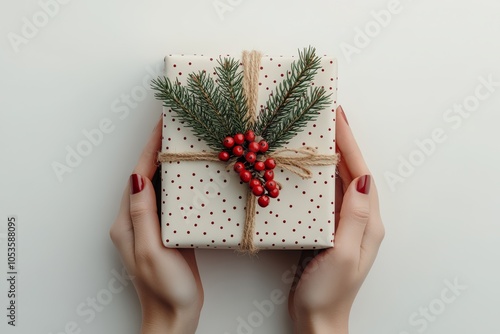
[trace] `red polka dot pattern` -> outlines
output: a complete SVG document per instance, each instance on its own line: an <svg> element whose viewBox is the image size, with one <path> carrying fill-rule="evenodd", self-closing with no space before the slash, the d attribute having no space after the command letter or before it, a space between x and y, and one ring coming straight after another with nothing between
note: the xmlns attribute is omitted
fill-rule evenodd
<svg viewBox="0 0 500 334"><path fill-rule="evenodd" d="M246 187L241 186L238 174L226 170L222 162L183 162L163 163L162 170L162 237L165 247L198 248L216 248L237 249L241 238L245 215ZM332 247L334 240L334 214L335 166L318 166L312 168L315 177L309 180L303 180L294 174L279 168L275 168L276 178L283 186L279 197L265 208L257 207L256 224L254 244L261 249L314 249ZM333 104L322 111L316 122L310 124L297 136L290 141L287 147L313 146L317 148L320 153L331 154L335 153L335 117L337 82L337 61L331 57L322 57L321 67L314 81L314 86L322 86L332 93ZM176 119L171 110L164 108L164 123L162 145L162 150L168 152L189 152L210 151L207 145L198 139ZM270 57L264 56L260 68L258 105L262 110L269 96L285 75L295 57ZM209 57L201 55L170 55L165 58L167 76L173 79L178 78L181 84L186 84L187 74L196 71L205 70L216 79L212 71L218 57Z"/></svg>

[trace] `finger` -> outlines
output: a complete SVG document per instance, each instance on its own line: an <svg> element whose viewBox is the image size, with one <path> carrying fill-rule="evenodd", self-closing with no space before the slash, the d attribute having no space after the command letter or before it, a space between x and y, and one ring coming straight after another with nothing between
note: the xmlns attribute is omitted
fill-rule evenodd
<svg viewBox="0 0 500 334"><path fill-rule="evenodd" d="M337 127L336 129L338 134L337 145L341 154L341 162L339 165L339 174L344 185L352 182L352 179L364 175L369 174L369 170L356 143L344 112L340 105L337 111L340 117L337 118ZM364 232L361 236L360 266L363 266L369 269L376 257L379 248L385 234L385 232L380 215L378 193L373 178L371 178L368 198L369 200L369 210L368 212L369 218L366 222ZM339 234L343 226L339 226L337 230L336 239L336 247L339 247L339 239L341 244L343 239ZM348 213L343 211L348 210L343 207L341 211L341 216ZM342 220L339 225L343 225L346 222ZM356 209L357 213L361 213L361 209ZM358 230L358 241L361 232Z"/></svg>
<svg viewBox="0 0 500 334"><path fill-rule="evenodd" d="M156 125L148 142L142 153L138 163L134 170L134 174L146 175L150 179L152 179L157 168L156 162L157 158L157 153L161 146L161 132L162 118L160 118ZM132 227L132 222L130 218L130 189L128 182L122 197L121 205L117 220L125 231Z"/></svg>
<svg viewBox="0 0 500 334"><path fill-rule="evenodd" d="M370 217L370 200L369 195L371 184L371 175L365 175L354 180L348 188L344 195L342 207L340 213L340 219L338 229L335 240L335 246L337 253L342 253L350 256L354 254L360 255L360 249L367 224Z"/></svg>
<svg viewBox="0 0 500 334"><path fill-rule="evenodd" d="M129 192L130 194L129 183L127 185L123 193L120 207L117 218L110 229L110 236L114 244L118 250L126 266L131 269L134 263L134 235L132 222L130 217ZM141 157L144 161L151 160L151 151L156 150L155 145L161 145L160 141L161 139L161 130L162 118L160 118L153 131L150 139ZM138 170L146 169L142 166L149 164L146 162L144 163L139 163ZM148 169L146 173L150 172Z"/></svg>
<svg viewBox="0 0 500 334"><path fill-rule="evenodd" d="M134 235L129 209L129 186L127 185L122 197L120 209L117 218L110 229L110 237L121 256L122 259L129 272L133 272L132 269L134 265Z"/></svg>
<svg viewBox="0 0 500 334"><path fill-rule="evenodd" d="M337 165L339 178L342 188L343 192L345 192L347 188L352 181L353 177L352 177L344 160L342 160L342 153L341 155L341 159Z"/></svg>
<svg viewBox="0 0 500 334"><path fill-rule="evenodd" d="M333 231L337 231L340 218L340 212L342 205L343 200L343 196L345 191L341 182L337 182L335 186L335 230Z"/></svg>
<svg viewBox="0 0 500 334"><path fill-rule="evenodd" d="M370 203L371 217L366 227L361 247L361 264L370 267L372 266L385 235L385 229L383 225L379 210L377 191L375 183L372 177L372 183L370 191Z"/></svg>
<svg viewBox="0 0 500 334"><path fill-rule="evenodd" d="M341 153L341 159L344 160L352 178L356 178L365 175L370 174L368 167L366 165L360 150L355 140L350 127L349 126L344 111L340 105L336 110L341 117L337 117L336 126L336 130L337 138L336 142Z"/></svg>
<svg viewBox="0 0 500 334"><path fill-rule="evenodd" d="M148 178L138 174L132 174L130 178L130 215L134 232L134 237L135 255L139 254L147 256L152 255L163 247L161 242L160 231L160 227L156 204L154 188L151 182Z"/></svg>
<svg viewBox="0 0 500 334"><path fill-rule="evenodd" d="M161 117L153 131L151 136L142 153L138 163L135 168L133 174L139 174L146 177L151 180L157 168L157 154L161 147L162 123L162 119Z"/></svg>
<svg viewBox="0 0 500 334"><path fill-rule="evenodd" d="M340 154L339 160L336 167L337 169L337 175L339 178L341 182L343 188L345 193L345 190L352 180L352 176L351 176L349 171L343 158L342 153L339 148L337 143L336 143L335 147L336 149L336 153ZM336 124L338 124L338 120Z"/></svg>

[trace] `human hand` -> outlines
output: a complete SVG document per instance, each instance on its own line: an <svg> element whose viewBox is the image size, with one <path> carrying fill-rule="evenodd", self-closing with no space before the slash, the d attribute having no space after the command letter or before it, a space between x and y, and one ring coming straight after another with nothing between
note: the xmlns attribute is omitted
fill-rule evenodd
<svg viewBox="0 0 500 334"><path fill-rule="evenodd" d="M353 302L375 259L384 235L384 229L380 215L377 190L348 124L342 107L338 106L336 128L337 134L337 147L341 154L341 161L338 167L341 182L337 182L337 209L338 227L336 231L334 247L318 252L316 256L303 252L297 269L296 278L289 295L289 310L296 333L305 334L315 333L343 334L348 333L349 315Z"/></svg>
<svg viewBox="0 0 500 334"><path fill-rule="evenodd" d="M129 275L131 276L141 304L143 319L141 333L145 334L162 333L195 333L197 326L203 302L203 290L193 249L169 249L164 247L162 243L154 189L151 180L157 167L156 162L156 157L161 145L162 120L160 120L155 128L149 141L144 150L124 192L118 216L110 230L110 237L118 250Z"/></svg>

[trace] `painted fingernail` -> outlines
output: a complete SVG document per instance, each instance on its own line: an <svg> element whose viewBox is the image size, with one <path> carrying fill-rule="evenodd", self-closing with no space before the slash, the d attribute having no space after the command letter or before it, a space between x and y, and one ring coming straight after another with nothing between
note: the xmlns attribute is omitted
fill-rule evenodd
<svg viewBox="0 0 500 334"><path fill-rule="evenodd" d="M137 174L132 174L130 177L130 194L135 194L143 190L144 186L144 183L141 175Z"/></svg>
<svg viewBox="0 0 500 334"><path fill-rule="evenodd" d="M341 105L339 105L337 109L340 113L347 124L349 125L349 123L346 116L344 111Z"/></svg>
<svg viewBox="0 0 500 334"><path fill-rule="evenodd" d="M371 176L369 175L365 175L360 177L359 176L356 187L357 191L363 194L369 194L371 182Z"/></svg>

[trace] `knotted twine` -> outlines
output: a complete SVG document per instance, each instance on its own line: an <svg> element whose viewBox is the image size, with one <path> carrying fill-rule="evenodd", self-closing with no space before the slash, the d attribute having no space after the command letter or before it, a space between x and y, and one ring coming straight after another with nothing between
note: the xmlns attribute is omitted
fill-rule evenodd
<svg viewBox="0 0 500 334"><path fill-rule="evenodd" d="M277 167L288 170L304 179L309 179L314 175L308 167L313 166L326 166L337 165L339 158L337 154L329 155L323 154L319 154L315 148L311 147L301 147L297 149L291 149L287 148L278 150L263 157L265 159L270 157L274 159ZM243 71L243 88L247 103L247 117L249 117L250 126L256 122L257 116L258 84L260 66L262 55L259 51L243 51L242 57ZM259 249L254 245L255 222L257 197L253 195L251 189L247 189L246 211L242 237L239 250L244 253L255 254ZM179 152L175 153L159 152L156 160L161 163L167 162L190 161L220 161L217 152ZM230 170L237 160L233 158L227 163L226 168Z"/></svg>

